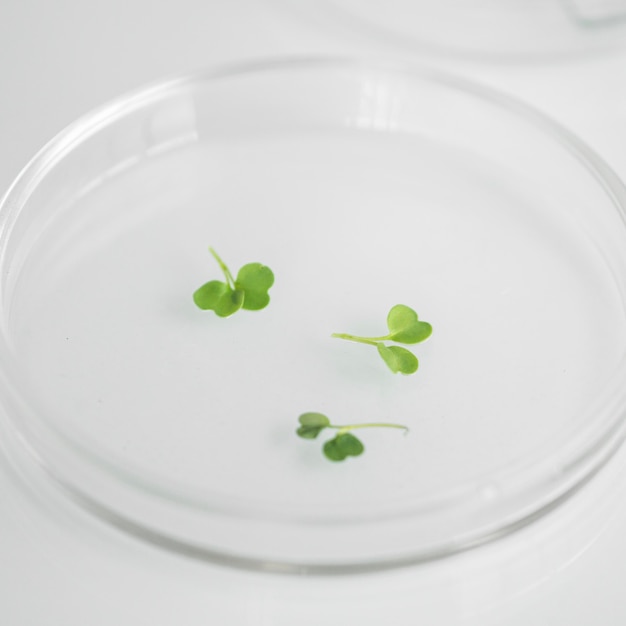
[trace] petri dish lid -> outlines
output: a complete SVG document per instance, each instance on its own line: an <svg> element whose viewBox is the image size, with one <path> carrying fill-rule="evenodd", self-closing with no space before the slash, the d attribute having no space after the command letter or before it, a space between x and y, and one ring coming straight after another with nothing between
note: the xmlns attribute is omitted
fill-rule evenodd
<svg viewBox="0 0 626 626"><path fill-rule="evenodd" d="M104 106L61 132L25 167L0 204L0 407L17 459L40 472L72 500L125 531L181 553L232 565L291 572L359 572L437 558L489 541L526 523L555 506L594 474L621 442L624 426L626 228L624 187L602 160L566 130L519 102L465 80L420 68L342 60L288 59L230 66L158 83ZM222 318L196 307L191 295L205 281L224 279L207 246L213 246L234 273L249 261L271 266L275 276L268 307ZM386 314L396 303L412 307L434 328L431 338L410 348L420 360L415 375L392 374L373 346L330 337L337 331L372 337L387 333ZM408 435L387 427L354 431L366 448L360 456L332 463L321 448L336 431L325 430L313 441L295 436L299 414L320 411L335 424L393 422L408 426Z"/></svg>
<svg viewBox="0 0 626 626"><path fill-rule="evenodd" d="M353 37L407 52L487 62L530 62L559 60L622 49L626 38L626 2L622 0L440 0L436 2L421 0L327 0L294 3L282 0L281 6L298 19L307 21L328 32L343 37Z"/></svg>

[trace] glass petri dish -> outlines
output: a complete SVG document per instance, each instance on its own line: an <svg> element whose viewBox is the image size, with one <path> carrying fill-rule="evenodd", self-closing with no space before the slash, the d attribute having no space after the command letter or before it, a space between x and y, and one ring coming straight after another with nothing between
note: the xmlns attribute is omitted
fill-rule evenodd
<svg viewBox="0 0 626 626"><path fill-rule="evenodd" d="M342 37L356 37L408 52L491 62L528 62L564 59L622 49L626 40L626 2L619 0L442 0L436 2L421 0L328 0L293 3L288 0L277 0L284 9L301 19Z"/></svg>
<svg viewBox="0 0 626 626"><path fill-rule="evenodd" d="M114 525L153 543L197 558L272 571L330 573L367 571L436 559L496 538L547 512L592 477L621 442L624 434L626 325L626 190L606 165L575 137L527 106L465 80L419 68L341 60L291 59L232 66L163 82L109 103L61 132L25 167L0 204L0 414L17 460L37 469L68 497ZM213 246L233 271L254 260L272 267L276 278L268 308L220 318L193 305L192 292L205 282L222 276L207 247ZM398 302L413 307L434 329L430 339L412 347L421 364L414 376L391 374L374 347L331 338L334 331L374 337L385 333L387 311ZM320 411L337 424L390 421L407 425L409 434L382 428L357 431L366 453L334 463L321 454L326 432L313 441L295 436L299 414Z"/></svg>

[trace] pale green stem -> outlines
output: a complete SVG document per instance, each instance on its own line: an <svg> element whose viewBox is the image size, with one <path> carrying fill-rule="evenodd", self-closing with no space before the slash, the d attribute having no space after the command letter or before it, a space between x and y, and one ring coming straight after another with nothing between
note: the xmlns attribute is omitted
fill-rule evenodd
<svg viewBox="0 0 626 626"><path fill-rule="evenodd" d="M210 252L219 265L223 272L227 282L230 288L234 290L235 288L235 281L229 269L213 248L209 247Z"/></svg>
<svg viewBox="0 0 626 626"><path fill-rule="evenodd" d="M408 427L399 424L391 423L358 423L360 424L346 425L329 425L328 428L333 428L338 430L340 434L344 432L348 432L351 430L365 428L377 428L383 427L390 428L401 429L407 432L409 431Z"/></svg>
<svg viewBox="0 0 626 626"><path fill-rule="evenodd" d="M368 338L356 336L344 333L333 333L330 337L337 338L376 346L380 343L379 342L387 340L389 336L381 337Z"/></svg>

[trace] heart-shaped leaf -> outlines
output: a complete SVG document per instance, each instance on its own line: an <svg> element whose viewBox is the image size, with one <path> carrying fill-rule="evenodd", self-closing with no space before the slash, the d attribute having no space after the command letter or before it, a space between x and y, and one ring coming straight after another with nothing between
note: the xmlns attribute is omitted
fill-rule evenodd
<svg viewBox="0 0 626 626"><path fill-rule="evenodd" d="M229 292L222 297L218 302L214 310L217 315L221 317L226 317L231 315L241 309L244 301L244 292L238 289L232 290L229 289Z"/></svg>
<svg viewBox="0 0 626 626"><path fill-rule="evenodd" d="M233 314L242 307L244 296L244 292L238 289L232 290L226 283L215 280L204 284L194 292L193 297L195 303L201 310L213 310L219 317L226 317Z"/></svg>
<svg viewBox="0 0 626 626"><path fill-rule="evenodd" d="M245 295L243 302L243 308L247 310L259 310L264 308L268 305L270 298L268 291L274 282L274 274L270 268L259 263L250 263L241 267L238 273L235 283L236 287L244 291Z"/></svg>
<svg viewBox="0 0 626 626"><path fill-rule="evenodd" d="M425 340L432 334L432 326L426 322L419 321L417 313L408 306L399 304L394 306L389 312L387 319L387 324L390 332L388 339L401 343L410 344L414 344Z"/></svg>
<svg viewBox="0 0 626 626"><path fill-rule="evenodd" d="M299 422L301 425L296 432L300 437L307 439L315 439L323 429L330 425L329 419L321 413L310 412L300 415Z"/></svg>
<svg viewBox="0 0 626 626"><path fill-rule="evenodd" d="M215 307L219 299L223 297L226 292L230 290L224 282L214 280L204 284L194 292L193 297L195 303L201 310L213 310Z"/></svg>
<svg viewBox="0 0 626 626"><path fill-rule="evenodd" d="M418 360L413 353L406 349L398 346L386 346L381 343L376 346L379 353L389 368L394 373L411 374L418 370Z"/></svg>
<svg viewBox="0 0 626 626"><path fill-rule="evenodd" d="M342 461L349 456L360 456L364 451L364 446L358 438L349 433L343 433L336 436L325 443L323 447L323 452L328 459L334 461Z"/></svg>

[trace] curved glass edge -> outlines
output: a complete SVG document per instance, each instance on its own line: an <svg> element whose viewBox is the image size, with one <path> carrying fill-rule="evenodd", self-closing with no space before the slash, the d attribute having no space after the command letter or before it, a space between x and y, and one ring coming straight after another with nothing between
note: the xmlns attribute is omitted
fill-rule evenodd
<svg viewBox="0 0 626 626"><path fill-rule="evenodd" d="M611 447L604 450L603 458L564 491L521 516L501 526L479 533L471 534L457 540L434 546L428 549L390 557L349 562L311 561L295 561L247 556L188 541L136 521L103 504L93 497L63 480L43 460L29 444L18 437L4 438L0 447L7 455L19 478L31 490L34 482L42 479L53 486L71 502L113 528L137 540L161 550L196 561L230 568L236 570L258 572L282 576L346 576L370 574L418 566L475 550L486 544L501 540L520 531L561 506L591 482L622 445L623 436L614 439ZM23 471L20 464L28 459L19 457L30 457L28 470ZM35 481L31 480L33 470L37 473Z"/></svg>
<svg viewBox="0 0 626 626"><path fill-rule="evenodd" d="M49 170L75 145L113 121L174 89L178 89L199 80L212 80L251 72L309 68L340 68L346 70L372 70L415 75L468 92L517 114L539 126L553 136L577 158L605 189L622 218L626 222L626 190L619 178L603 160L561 125L549 119L532 107L491 89L452 75L414 65L347 59L304 57L294 57L236 64L159 82L113 101L84 116L56 136L27 164L0 202L0 265L4 260L4 239L10 235L12 220L32 191ZM563 464L572 467L579 465L586 468L575 483L580 485L587 476L591 476L622 440L625 417L618 411L617 416L599 439L592 441L582 452L577 446L563 456ZM62 436L62 444L71 446L92 464L95 460L106 473L113 471L120 477L119 468L113 468L103 459L94 458L92 453L70 439ZM38 418L33 411L28 410L27 403L14 396L15 390L3 373L1 382L7 393L17 401L13 406L33 420ZM141 477L134 477L137 488L150 488ZM223 513L234 512L228 504L222 502ZM7 352L3 351L0 358L7 365ZM169 495L158 488L159 495L165 498ZM195 502L191 499L183 503L193 506ZM575 489L575 485L570 485L568 493ZM565 496L561 493L553 502ZM542 511L551 505L544 503ZM75 497L86 498L78 492ZM534 514L523 519L534 519ZM133 477L123 473L125 479ZM94 502L90 507L101 506ZM4 344L4 337L0 337L0 342ZM0 301L0 315L3 306ZM19 426L12 424L19 432ZM61 433L55 433L57 440ZM511 526L524 523L519 521Z"/></svg>
<svg viewBox="0 0 626 626"><path fill-rule="evenodd" d="M383 24L367 15L361 15L329 0L294 3L287 0L274 0L280 3L283 10L292 14L293 18L316 23L321 28L361 42L374 40L389 50L400 50L407 54L413 54L435 59L453 60L498 66L536 65L549 63L556 64L606 56L623 48L625 27L624 16L599 19L575 8L575 0L561 0L563 16L579 36L563 37L563 32L556 32L553 37L545 38L545 34L537 41L520 39L518 32L513 35L514 44L504 45L486 37L472 36L454 43L427 39L409 31L404 32L389 24ZM445 8L442 15L446 15Z"/></svg>

